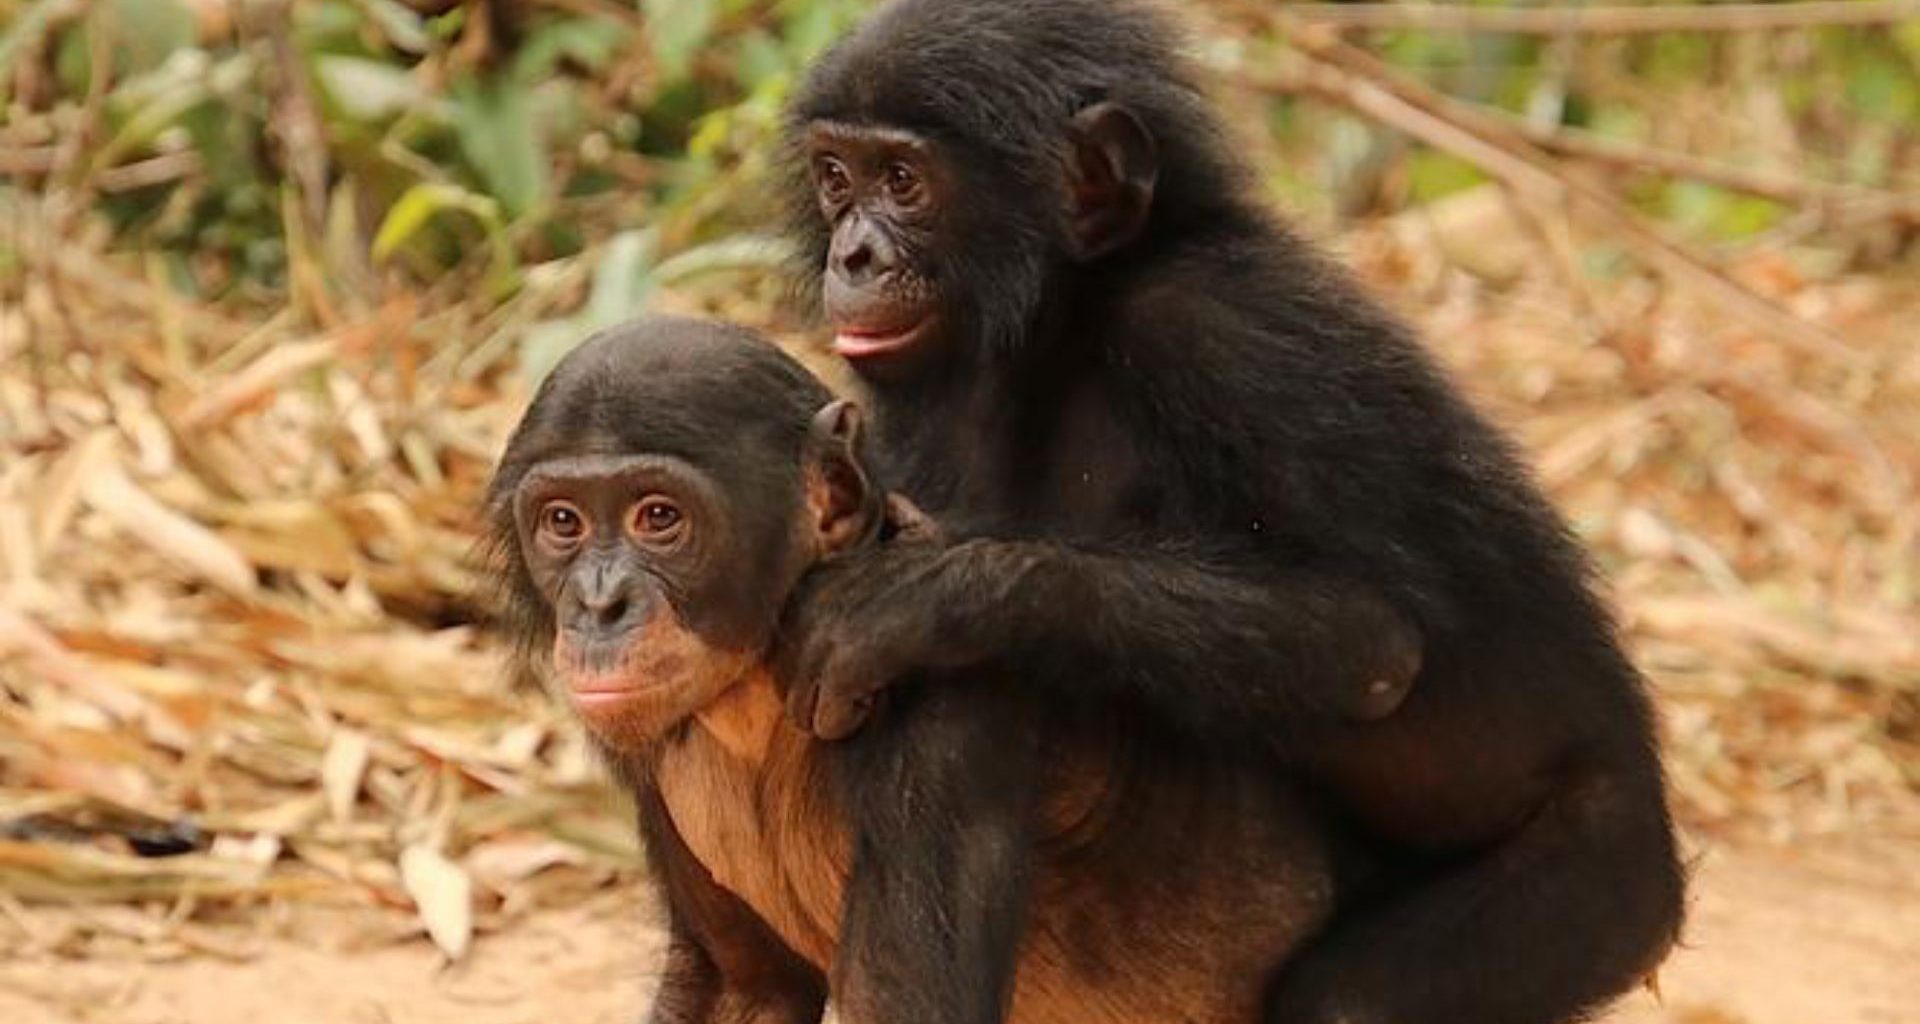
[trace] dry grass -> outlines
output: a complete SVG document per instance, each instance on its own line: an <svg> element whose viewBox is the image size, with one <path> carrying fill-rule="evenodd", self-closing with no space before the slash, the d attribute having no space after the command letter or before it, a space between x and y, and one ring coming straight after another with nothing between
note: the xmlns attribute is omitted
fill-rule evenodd
<svg viewBox="0 0 1920 1024"><path fill-rule="evenodd" d="M94 917L98 928L197 949L196 919L224 910L292 900L419 906L433 939L456 955L471 933L637 870L635 848L584 747L555 707L500 684L494 646L474 625L472 542L478 489L526 394L495 343L515 311L402 292L368 311L192 306L147 280L147 269L29 207L2 212L30 261L0 307L0 943L41 942L33 903L138 903L148 914ZM1776 835L1912 825L1920 776L1920 499L1920 290L1910 281L1811 271L1797 258L1758 250L1723 269L1846 341L1848 357L1789 348L1732 325L1639 277L1570 296L1494 199L1480 193L1342 239L1361 271L1404 307L1487 405L1517 430L1612 579L1639 657L1662 694L1678 800L1696 829L1759 828ZM679 293L668 301L758 318L714 295ZM172 844L192 853L141 856Z"/></svg>

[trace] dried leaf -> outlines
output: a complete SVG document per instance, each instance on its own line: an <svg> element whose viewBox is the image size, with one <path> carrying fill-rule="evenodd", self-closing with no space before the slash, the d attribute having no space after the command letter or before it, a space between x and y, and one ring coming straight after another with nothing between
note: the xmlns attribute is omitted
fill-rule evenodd
<svg viewBox="0 0 1920 1024"><path fill-rule="evenodd" d="M343 823L349 820L368 764L371 747L370 739L364 734L354 730L341 728L335 730L322 761L321 778L332 820Z"/></svg>
<svg viewBox="0 0 1920 1024"><path fill-rule="evenodd" d="M414 901L420 917L430 937L450 959L457 960L464 956L470 942L472 931L472 907L471 882L465 870L448 860L430 845L416 844L403 850L398 861L402 885Z"/></svg>
<svg viewBox="0 0 1920 1024"><path fill-rule="evenodd" d="M242 555L206 527L159 502L122 473L117 466L103 466L83 484L82 495L90 507L163 556L173 560L229 594L250 599L259 588L253 568Z"/></svg>
<svg viewBox="0 0 1920 1024"><path fill-rule="evenodd" d="M334 339L326 338L314 341L274 346L247 367L207 390L181 413L178 424L182 430L199 430L214 426L268 398L287 379L325 364L337 356L338 346Z"/></svg>

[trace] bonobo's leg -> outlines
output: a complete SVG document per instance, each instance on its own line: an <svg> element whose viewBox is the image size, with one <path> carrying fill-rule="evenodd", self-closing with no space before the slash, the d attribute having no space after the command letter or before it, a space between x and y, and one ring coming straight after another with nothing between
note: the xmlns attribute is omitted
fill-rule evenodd
<svg viewBox="0 0 1920 1024"><path fill-rule="evenodd" d="M833 1001L844 1024L998 1024L1005 1016L1029 903L1040 770L1040 709L1031 700L989 683L928 679L925 685L907 684L891 696L892 703L846 746L841 780L855 845L841 944L833 976Z"/></svg>
<svg viewBox="0 0 1920 1024"><path fill-rule="evenodd" d="M647 1024L818 1024L823 1015L827 988L822 974L791 951L747 905L715 882L676 833L656 793L645 790L639 794L641 829L669 906L669 951Z"/></svg>
<svg viewBox="0 0 1920 1024"><path fill-rule="evenodd" d="M1401 895L1337 920L1334 929L1280 971L1269 1000L1266 1024L1567 1024L1650 973L1678 936L1683 878L1657 790L1658 778L1624 779L1617 774L1600 781L1572 782L1512 838Z"/></svg>

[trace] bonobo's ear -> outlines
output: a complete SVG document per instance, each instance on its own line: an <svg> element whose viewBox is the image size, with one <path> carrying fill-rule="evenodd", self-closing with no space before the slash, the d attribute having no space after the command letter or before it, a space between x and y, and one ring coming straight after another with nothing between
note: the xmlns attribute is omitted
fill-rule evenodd
<svg viewBox="0 0 1920 1024"><path fill-rule="evenodd" d="M824 553L833 553L850 547L874 533L881 526L880 501L865 471L863 414L854 402L841 399L830 402L816 413L810 427L813 462L807 477L807 499L815 535Z"/></svg>
<svg viewBox="0 0 1920 1024"><path fill-rule="evenodd" d="M1144 124L1129 109L1108 100L1087 107L1074 116L1068 129L1071 148L1068 188L1068 248L1075 261L1090 262L1123 246L1135 238L1148 220L1158 172L1158 145Z"/></svg>

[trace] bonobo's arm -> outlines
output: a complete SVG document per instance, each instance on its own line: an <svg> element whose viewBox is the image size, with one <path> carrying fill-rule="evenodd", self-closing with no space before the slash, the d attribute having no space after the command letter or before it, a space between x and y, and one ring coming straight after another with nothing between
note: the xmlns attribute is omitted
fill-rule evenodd
<svg viewBox="0 0 1920 1024"><path fill-rule="evenodd" d="M680 838L656 789L645 784L636 786L640 831L669 912L669 945L647 1024L818 1024L824 1013L826 986L823 976L786 947L760 918L734 894L720 887Z"/></svg>
<svg viewBox="0 0 1920 1024"><path fill-rule="evenodd" d="M955 544L897 543L836 558L815 569L790 604L777 667L789 684L789 710L800 724L830 739L857 729L874 695L911 669L960 667L1005 656L1074 668L1074 673L1038 672L1042 684L1111 689L1205 735L1240 732L1278 743L1313 725L1383 717L1397 708L1421 667L1423 641L1413 622L1374 588L1333 574L1263 565L1257 579L1221 567L1220 560L1164 546L1084 547L1049 542L972 539Z"/></svg>

